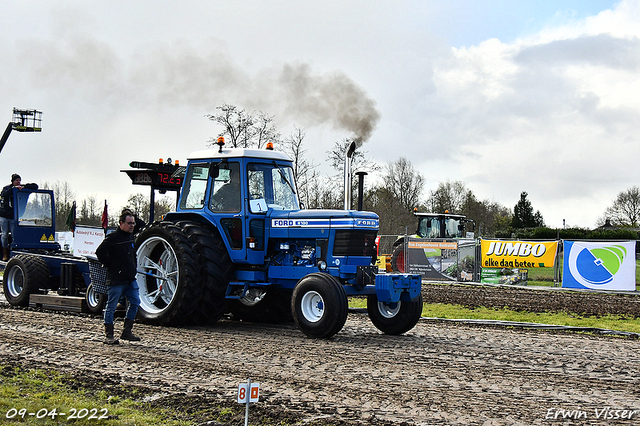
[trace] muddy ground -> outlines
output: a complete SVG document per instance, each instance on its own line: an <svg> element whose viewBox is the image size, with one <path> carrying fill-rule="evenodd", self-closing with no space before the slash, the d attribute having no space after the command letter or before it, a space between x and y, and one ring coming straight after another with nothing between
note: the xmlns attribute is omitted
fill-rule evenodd
<svg viewBox="0 0 640 426"><path fill-rule="evenodd" d="M226 406L242 413L236 401L238 384L250 378L260 383L260 401L252 406L250 424L277 424L281 421L340 425L503 425L572 424L632 424L640 422L640 411L627 420L613 417L630 415L621 410L640 410L640 341L632 338L459 324L422 319L414 329L402 336L381 335L363 313L351 313L343 330L330 340L308 339L292 325L264 325L224 321L210 327L168 328L137 324L135 330L143 340L112 347L102 344L101 318L87 315L11 307L0 303L0 356L4 364L55 369L70 374L70 382L81 389L107 389L111 395L128 395L153 405L180 407L185 417L201 424L243 425L243 413L214 423L213 413ZM453 303L489 305L492 299L500 307L507 293L512 305L519 299L545 298L556 307L560 298L583 311L616 304L613 299L603 303L598 299L567 301L572 297L560 292L510 293L468 287L431 289L427 287L424 292ZM580 418L561 420L563 415Z"/></svg>

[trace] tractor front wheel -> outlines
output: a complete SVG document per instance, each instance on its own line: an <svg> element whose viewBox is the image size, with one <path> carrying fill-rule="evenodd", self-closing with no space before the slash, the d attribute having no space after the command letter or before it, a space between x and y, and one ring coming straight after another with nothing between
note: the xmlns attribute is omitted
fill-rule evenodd
<svg viewBox="0 0 640 426"><path fill-rule="evenodd" d="M312 273L302 278L293 290L291 307L295 323L301 331L310 337L321 338L329 338L339 332L345 324L348 312L348 300L344 289L338 279L326 273Z"/></svg>
<svg viewBox="0 0 640 426"><path fill-rule="evenodd" d="M85 299L87 307L88 312L94 314L100 314L102 313L107 301L107 295L105 294L96 292L92 283L86 289Z"/></svg>
<svg viewBox="0 0 640 426"><path fill-rule="evenodd" d="M421 293L416 300L408 301L400 301L392 303L388 303L380 302L375 294L368 296L367 303L368 314L373 324L381 331L386 334L397 335L404 333L412 329L417 323L421 317L423 305L423 299Z"/></svg>

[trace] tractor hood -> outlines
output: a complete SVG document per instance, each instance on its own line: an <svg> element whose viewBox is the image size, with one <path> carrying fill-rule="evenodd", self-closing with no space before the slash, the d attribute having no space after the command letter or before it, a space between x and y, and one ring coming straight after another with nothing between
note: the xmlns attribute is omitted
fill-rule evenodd
<svg viewBox="0 0 640 426"><path fill-rule="evenodd" d="M372 230L377 231L379 226L379 219L378 215L372 212L349 210L304 210L294 211L270 210L267 216L272 238L289 238L293 237L312 238L324 237L328 239L328 233L329 229L352 229Z"/></svg>

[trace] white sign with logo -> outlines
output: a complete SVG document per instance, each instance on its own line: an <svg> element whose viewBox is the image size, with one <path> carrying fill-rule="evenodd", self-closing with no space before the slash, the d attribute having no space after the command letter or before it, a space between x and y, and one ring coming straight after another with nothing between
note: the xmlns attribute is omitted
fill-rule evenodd
<svg viewBox="0 0 640 426"><path fill-rule="evenodd" d="M95 252L97 248L103 240L105 236L104 229L97 227L92 227L76 226L74 233L74 237L73 252L74 256L91 257L96 257Z"/></svg>
<svg viewBox="0 0 640 426"><path fill-rule="evenodd" d="M606 290L614 290L635 291L636 287L635 276L636 267L635 254L635 241L610 242L564 241L563 288L576 288Z"/></svg>

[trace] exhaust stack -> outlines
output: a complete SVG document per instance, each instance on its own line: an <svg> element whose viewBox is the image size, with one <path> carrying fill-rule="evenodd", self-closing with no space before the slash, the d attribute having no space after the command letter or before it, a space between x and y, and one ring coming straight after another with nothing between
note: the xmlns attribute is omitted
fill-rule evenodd
<svg viewBox="0 0 640 426"><path fill-rule="evenodd" d="M351 180L352 176L351 167L351 158L356 148L356 144L353 140L349 145L346 151L345 157L344 170L344 210L351 210Z"/></svg>
<svg viewBox="0 0 640 426"><path fill-rule="evenodd" d="M355 173L358 177L358 201L357 210L362 212L363 208L364 185L364 178L367 174L367 172L361 171Z"/></svg>

